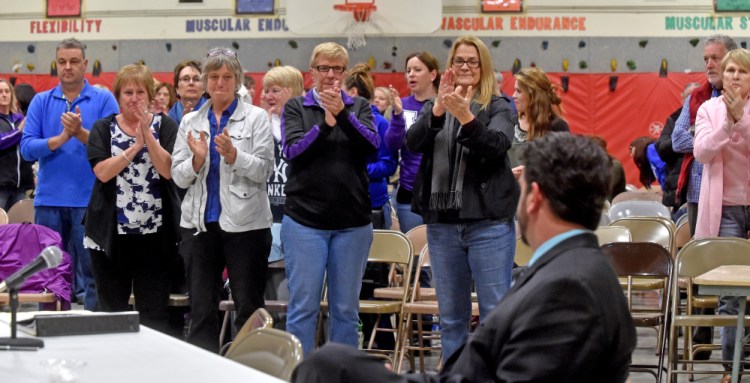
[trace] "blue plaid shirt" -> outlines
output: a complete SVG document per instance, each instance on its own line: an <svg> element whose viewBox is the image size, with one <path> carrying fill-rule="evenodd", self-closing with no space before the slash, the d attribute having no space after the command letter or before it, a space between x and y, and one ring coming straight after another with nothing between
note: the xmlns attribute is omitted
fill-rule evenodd
<svg viewBox="0 0 750 383"><path fill-rule="evenodd" d="M694 144L693 139L695 127L690 125L690 112L689 107L692 94L686 98L686 99L679 117L675 123L674 129L672 133L672 146L674 151L680 153L692 153ZM694 160L691 166L687 194L686 198L688 203L697 203L699 198L703 166L700 162ZM712 89L712 98L716 97L721 93L715 88Z"/></svg>

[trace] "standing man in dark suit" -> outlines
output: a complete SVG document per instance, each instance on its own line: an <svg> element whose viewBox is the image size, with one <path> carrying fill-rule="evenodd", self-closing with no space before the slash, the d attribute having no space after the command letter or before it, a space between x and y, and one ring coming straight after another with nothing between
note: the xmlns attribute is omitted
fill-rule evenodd
<svg viewBox="0 0 750 383"><path fill-rule="evenodd" d="M293 382L610 382L625 382L628 378L631 355L636 343L635 330L617 277L603 256L592 230L596 228L609 187L609 160L602 148L591 140L582 136L552 133L529 143L521 158L525 169L520 179L521 197L517 214L524 240L535 250L528 266L519 272L512 288L464 345L450 357L439 375L397 375L388 371L376 360L349 348L332 344L311 355L294 373Z"/></svg>

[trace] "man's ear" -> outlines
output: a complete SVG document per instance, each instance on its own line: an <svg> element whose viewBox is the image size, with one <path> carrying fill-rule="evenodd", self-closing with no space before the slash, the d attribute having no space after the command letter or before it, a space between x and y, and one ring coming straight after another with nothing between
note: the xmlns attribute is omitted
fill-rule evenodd
<svg viewBox="0 0 750 383"><path fill-rule="evenodd" d="M540 188L538 183L533 182L529 185L529 189L527 195L527 212L530 213L538 211L542 207L544 199L545 198Z"/></svg>

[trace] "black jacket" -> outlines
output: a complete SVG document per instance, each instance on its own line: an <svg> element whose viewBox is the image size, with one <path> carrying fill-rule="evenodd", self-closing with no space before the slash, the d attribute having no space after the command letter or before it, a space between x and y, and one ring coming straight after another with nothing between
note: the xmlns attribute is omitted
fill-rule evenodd
<svg viewBox="0 0 750 383"><path fill-rule="evenodd" d="M21 156L19 149L20 137L20 132L18 136L10 135L4 137L3 140L18 142L14 144L7 142L9 146L0 150L0 187L21 190L26 190L34 188L32 162L25 161ZM17 131L17 127L22 119L11 122L8 118L13 118L14 114L10 116L0 116L0 134L9 133ZM14 116L21 116L20 114Z"/></svg>
<svg viewBox="0 0 750 383"><path fill-rule="evenodd" d="M457 144L470 148L467 160L463 186L462 205L457 218L461 221L473 221L485 219L509 219L514 215L520 194L520 189L510 168L507 153L512 144L514 133L514 114L510 106L510 102L506 97L493 96L490 105L478 113L471 129L463 126L456 139ZM445 116L437 118L432 115L433 101L427 101L417 119L407 132L406 147L413 152L424 153L415 184L412 210L423 217L425 223L433 223L442 222L443 214L429 209L429 204L433 166L433 149L436 135L444 128Z"/></svg>
<svg viewBox="0 0 750 383"><path fill-rule="evenodd" d="M666 164L666 177L663 189L663 197L662 202L665 206L672 207L675 212L679 207L678 201L685 201L685 195L688 189L684 187L684 192L681 198L676 198L676 191L681 167L684 155L681 153L676 153L672 148L672 141L671 137L675 123L682 110L681 106L668 118L658 140L655 144L655 147L659 156Z"/></svg>
<svg viewBox="0 0 750 383"><path fill-rule="evenodd" d="M368 190L367 157L376 153L380 144L380 138L373 124L373 112L365 98L348 96L342 92L343 109L336 118L336 126L328 126L325 120L325 110L316 103L311 89L306 95L290 99L285 105L283 114L282 127L285 137L283 152L287 165L284 214L305 226L322 230L337 230L364 226L371 223L371 204Z"/></svg>
<svg viewBox="0 0 750 383"><path fill-rule="evenodd" d="M568 239L551 249L520 275L513 286L464 345L446 363L441 374L442 382L601 382L617 383L626 381L632 352L636 341L635 329L623 294L616 275L603 255L593 234L585 233ZM438 379L414 379L408 381L437 381Z"/></svg>

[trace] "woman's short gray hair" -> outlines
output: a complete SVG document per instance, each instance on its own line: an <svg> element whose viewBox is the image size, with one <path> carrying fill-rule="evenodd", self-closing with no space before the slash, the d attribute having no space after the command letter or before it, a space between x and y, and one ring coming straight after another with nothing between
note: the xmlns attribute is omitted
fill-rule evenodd
<svg viewBox="0 0 750 383"><path fill-rule="evenodd" d="M208 90L207 81L207 77L210 72L218 70L225 66L226 66L228 70L234 74L235 80L235 94L239 89L242 84L243 74L244 72L235 52L225 47L218 47L208 51L207 57L203 63L201 72L204 88Z"/></svg>

